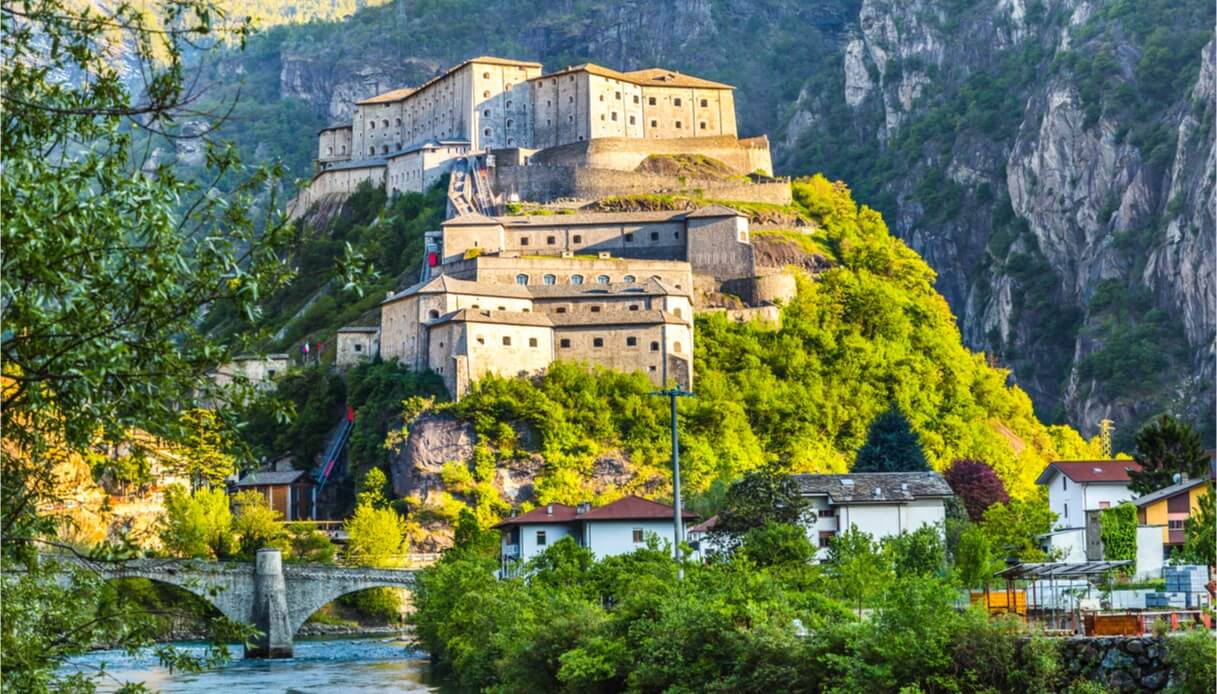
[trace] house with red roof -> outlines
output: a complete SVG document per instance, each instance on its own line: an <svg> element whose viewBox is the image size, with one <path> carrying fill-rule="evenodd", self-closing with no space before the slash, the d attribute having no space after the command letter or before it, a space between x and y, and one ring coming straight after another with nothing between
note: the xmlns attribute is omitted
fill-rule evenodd
<svg viewBox="0 0 1217 694"><path fill-rule="evenodd" d="M1132 460L1097 460L1093 461L1055 461L1049 464L1037 479L1037 484L1047 487L1050 509L1057 517L1055 529L1085 528L1087 523L1087 512L1113 507L1125 501L1130 501L1137 495L1128 488L1130 480L1129 472L1141 470L1139 464Z"/></svg>
<svg viewBox="0 0 1217 694"><path fill-rule="evenodd" d="M587 503L571 506L555 503L545 505L507 519L495 526L501 533L501 552L502 576L510 575L517 566L533 558L562 538L571 537L581 546L589 548L597 558L628 553L645 546L651 535L670 543L674 537L674 510L672 506L630 495L600 507L592 507ZM694 519L694 514L682 513L686 523Z"/></svg>

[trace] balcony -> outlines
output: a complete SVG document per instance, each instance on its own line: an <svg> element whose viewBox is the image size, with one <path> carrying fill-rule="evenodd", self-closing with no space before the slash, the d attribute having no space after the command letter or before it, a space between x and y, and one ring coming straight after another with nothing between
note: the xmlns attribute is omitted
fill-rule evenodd
<svg viewBox="0 0 1217 694"><path fill-rule="evenodd" d="M520 546L517 544L509 544L503 546L503 559L520 559Z"/></svg>

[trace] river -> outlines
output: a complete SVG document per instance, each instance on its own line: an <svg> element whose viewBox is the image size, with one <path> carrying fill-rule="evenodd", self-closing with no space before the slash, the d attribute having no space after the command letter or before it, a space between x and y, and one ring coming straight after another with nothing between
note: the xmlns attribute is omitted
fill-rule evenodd
<svg viewBox="0 0 1217 694"><path fill-rule="evenodd" d="M407 642L391 638L342 638L338 639L296 639L294 647L295 658L279 660L242 660L240 645L229 647L234 658L222 667L198 673L171 672L160 666L153 652L131 657L120 651L96 651L71 660L64 668L64 672L94 671L104 663L105 670L111 677L102 682L99 691L112 692L125 682L144 683L150 690L172 694L235 694L242 692L309 694L331 694L372 691L395 692L428 692L437 690L427 684L427 661L424 654L409 649ZM201 654L206 646L198 642L180 642L173 645Z"/></svg>

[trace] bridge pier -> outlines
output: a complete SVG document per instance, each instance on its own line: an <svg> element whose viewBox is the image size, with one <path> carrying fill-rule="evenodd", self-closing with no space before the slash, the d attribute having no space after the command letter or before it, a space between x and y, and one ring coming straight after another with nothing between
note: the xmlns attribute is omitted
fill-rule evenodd
<svg viewBox="0 0 1217 694"><path fill-rule="evenodd" d="M287 603L287 589L283 568L281 550L265 548L257 551L255 564L254 587L253 624L261 633L252 644L245 645L245 658L290 658L293 654L293 630L290 625Z"/></svg>

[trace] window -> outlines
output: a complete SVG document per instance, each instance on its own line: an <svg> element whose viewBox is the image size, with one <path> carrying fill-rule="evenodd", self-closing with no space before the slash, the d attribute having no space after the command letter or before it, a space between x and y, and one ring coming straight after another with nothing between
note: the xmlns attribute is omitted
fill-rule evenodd
<svg viewBox="0 0 1217 694"><path fill-rule="evenodd" d="M268 378L272 379L277 375L277 371L273 369L268 369L267 374ZM356 351L360 351L360 345L356 345Z"/></svg>
<svg viewBox="0 0 1217 694"><path fill-rule="evenodd" d="M632 311L638 311L640 307L636 304L632 304L630 305L629 306L629 310Z"/></svg>
<svg viewBox="0 0 1217 694"><path fill-rule="evenodd" d="M503 336L502 340L502 344L505 346L511 346L512 342L511 341L511 337L509 336Z"/></svg>
<svg viewBox="0 0 1217 694"><path fill-rule="evenodd" d="M673 101L674 106L679 107L683 104L680 98L674 98Z"/></svg>
<svg viewBox="0 0 1217 694"><path fill-rule="evenodd" d="M514 139L509 137L508 139L507 137L507 145L509 145L509 146L514 144Z"/></svg>
<svg viewBox="0 0 1217 694"><path fill-rule="evenodd" d="M650 351L655 352L659 351L659 342L655 341L654 341L650 343Z"/></svg>
<svg viewBox="0 0 1217 694"><path fill-rule="evenodd" d="M332 155L333 151L333 150L332 146L328 147L327 148L327 155Z"/></svg>
<svg viewBox="0 0 1217 694"><path fill-rule="evenodd" d="M568 339L561 339L558 345L562 348L569 348L570 346L570 340Z"/></svg>
<svg viewBox="0 0 1217 694"><path fill-rule="evenodd" d="M483 79L488 79L490 78L490 74L488 72L484 72L483 75Z"/></svg>
<svg viewBox="0 0 1217 694"><path fill-rule="evenodd" d="M369 129L375 129L376 125L375 121L371 120L370 122L369 120Z"/></svg>
<svg viewBox="0 0 1217 694"><path fill-rule="evenodd" d="M615 94L615 99L617 100L621 100L621 93L620 91L616 91Z"/></svg>
<svg viewBox="0 0 1217 694"><path fill-rule="evenodd" d="M707 125L705 121L701 121L699 124L699 129L703 130L707 130Z"/></svg>
<svg viewBox="0 0 1217 694"><path fill-rule="evenodd" d="M520 240L520 245L523 246L528 246L529 244L529 238L527 237L522 237Z"/></svg>
<svg viewBox="0 0 1217 694"><path fill-rule="evenodd" d="M491 116L491 112L488 108L483 111L483 116L485 117L489 117Z"/></svg>
<svg viewBox="0 0 1217 694"><path fill-rule="evenodd" d="M507 310L505 306L499 306L498 305L497 310L501 311L505 311Z"/></svg>
<svg viewBox="0 0 1217 694"><path fill-rule="evenodd" d="M534 348L538 347L538 342L537 338L533 337L534 338L529 338L529 347Z"/></svg>
<svg viewBox="0 0 1217 694"><path fill-rule="evenodd" d="M512 108L512 104L513 102L509 100L505 103L505 107L506 109L510 109ZM508 121L508 126L510 126L510 121Z"/></svg>
<svg viewBox="0 0 1217 694"><path fill-rule="evenodd" d="M622 279L623 282L628 283L636 283L636 277L632 275L625 275Z"/></svg>
<svg viewBox="0 0 1217 694"><path fill-rule="evenodd" d="M399 127L403 124L401 118L396 118L395 120L395 124L398 128Z"/></svg>
<svg viewBox="0 0 1217 694"><path fill-rule="evenodd" d="M657 120L653 119L650 122L650 127L654 128L659 126Z"/></svg>
<svg viewBox="0 0 1217 694"><path fill-rule="evenodd" d="M678 317L682 317L682 312L681 308L678 307L673 309L673 311L674 315Z"/></svg>
<svg viewBox="0 0 1217 694"><path fill-rule="evenodd" d="M1110 502L1108 501L1100 501L1099 504L1099 508L1102 509L1106 509L1110 508Z"/></svg>
<svg viewBox="0 0 1217 694"><path fill-rule="evenodd" d="M546 285L552 285L556 284L556 276L552 274L546 274L543 278L543 283Z"/></svg>
<svg viewBox="0 0 1217 694"><path fill-rule="evenodd" d="M1067 503L1063 505L1063 515L1067 520L1069 516L1068 510L1068 506Z"/></svg>
<svg viewBox="0 0 1217 694"><path fill-rule="evenodd" d="M835 517L835 512L831 509L820 509L818 513L819 517L824 518L830 518Z"/></svg>
<svg viewBox="0 0 1217 694"><path fill-rule="evenodd" d="M515 280L516 280L516 284L521 285L527 285L530 277L526 274L517 274Z"/></svg>
<svg viewBox="0 0 1217 694"><path fill-rule="evenodd" d="M637 338L632 336L626 338L626 345L632 347L637 346Z"/></svg>
<svg viewBox="0 0 1217 694"><path fill-rule="evenodd" d="M674 239L675 239L679 240L680 236L680 232L679 231L675 231L674 234Z"/></svg>
<svg viewBox="0 0 1217 694"><path fill-rule="evenodd" d="M438 310L433 309L429 311L429 318L433 319L438 318L440 314Z"/></svg>
<svg viewBox="0 0 1217 694"><path fill-rule="evenodd" d="M356 344L353 346L355 352L362 352L362 347L364 347L360 344ZM274 372L272 371L269 373L273 376Z"/></svg>
<svg viewBox="0 0 1217 694"><path fill-rule="evenodd" d="M577 234L572 237L572 242L577 244L582 242L582 236Z"/></svg>
<svg viewBox="0 0 1217 694"><path fill-rule="evenodd" d="M513 124L513 120L512 119L508 119L505 124L507 128L511 128Z"/></svg>
<svg viewBox="0 0 1217 694"><path fill-rule="evenodd" d="M570 283L574 285L579 285L583 284L584 279L582 275L577 274L570 277ZM578 242L578 237L576 237L576 242Z"/></svg>
<svg viewBox="0 0 1217 694"><path fill-rule="evenodd" d="M387 128L389 126L389 122L388 119L383 119L382 123L383 127Z"/></svg>
<svg viewBox="0 0 1217 694"><path fill-rule="evenodd" d="M1168 520L1168 530L1179 530L1184 529L1185 525L1185 520Z"/></svg>
<svg viewBox="0 0 1217 694"><path fill-rule="evenodd" d="M706 99L701 99L700 102L700 106L704 108L709 106L708 105L708 100Z"/></svg>
<svg viewBox="0 0 1217 694"><path fill-rule="evenodd" d="M673 347L673 351L678 354L682 352L682 347L680 342L674 342Z"/></svg>
<svg viewBox="0 0 1217 694"><path fill-rule="evenodd" d="M649 366L649 371L651 372L655 372L657 371L657 367L653 365Z"/></svg>
<svg viewBox="0 0 1217 694"><path fill-rule="evenodd" d="M631 115L630 115L628 119L628 124L633 125L636 123L635 116Z"/></svg>
<svg viewBox="0 0 1217 694"><path fill-rule="evenodd" d="M618 114L616 111L612 111L614 112L611 112L611 120L613 121L617 121L618 119Z"/></svg>
<svg viewBox="0 0 1217 694"><path fill-rule="evenodd" d="M823 548L827 548L831 546L831 542L836 533L831 531L821 531L819 534L819 547Z"/></svg>
<svg viewBox="0 0 1217 694"><path fill-rule="evenodd" d="M642 543L644 539L643 535L643 530L640 528L632 528L632 541L635 543Z"/></svg>
<svg viewBox="0 0 1217 694"><path fill-rule="evenodd" d="M547 236L546 241L547 245L555 245L556 243L556 237L554 236Z"/></svg>
<svg viewBox="0 0 1217 694"><path fill-rule="evenodd" d="M1062 491L1067 490L1067 479L1066 477L1062 475Z"/></svg>
<svg viewBox="0 0 1217 694"><path fill-rule="evenodd" d="M486 344L483 336L477 336L476 340L478 344L482 345Z"/></svg>
<svg viewBox="0 0 1217 694"><path fill-rule="evenodd" d="M594 313L598 313L601 311L601 307L597 305L593 305L589 307L590 312Z"/></svg>
<svg viewBox="0 0 1217 694"><path fill-rule="evenodd" d="M386 144L387 145L382 145L382 153L387 154L389 150L389 146Z"/></svg>
<svg viewBox="0 0 1217 694"><path fill-rule="evenodd" d="M604 343L603 338L596 337L598 338L593 338L593 347L598 348L602 348Z"/></svg>
<svg viewBox="0 0 1217 694"><path fill-rule="evenodd" d="M536 542L537 546L545 546L547 542L546 531L536 531Z"/></svg>
<svg viewBox="0 0 1217 694"><path fill-rule="evenodd" d="M491 136L491 129L488 128L484 130L484 135L488 137Z"/></svg>
<svg viewBox="0 0 1217 694"><path fill-rule="evenodd" d="M656 105L656 98L654 97L649 97L648 100L648 105L652 106Z"/></svg>
<svg viewBox="0 0 1217 694"><path fill-rule="evenodd" d="M567 311L566 307L559 307L555 309L555 313L561 314L565 314Z"/></svg>
<svg viewBox="0 0 1217 694"><path fill-rule="evenodd" d="M637 104L641 101L638 95L634 95L633 98L633 103Z"/></svg>
<svg viewBox="0 0 1217 694"><path fill-rule="evenodd" d="M604 95L602 94L600 95L599 96L599 101L602 102L604 101Z"/></svg>
<svg viewBox="0 0 1217 694"><path fill-rule="evenodd" d="M603 121L605 120L605 116L604 114L600 114L600 120Z"/></svg>
<svg viewBox="0 0 1217 694"><path fill-rule="evenodd" d="M652 241L658 241L659 239L659 233L657 232L650 232L650 237Z"/></svg>
<svg viewBox="0 0 1217 694"><path fill-rule="evenodd" d="M483 96L484 98L488 98L490 97L490 93L487 89L487 91L484 91Z"/></svg>
<svg viewBox="0 0 1217 694"><path fill-rule="evenodd" d="M609 276L605 275L599 275L596 279L597 283L602 284L608 284L610 280L609 281Z"/></svg>
<svg viewBox="0 0 1217 694"><path fill-rule="evenodd" d="M675 128L678 129L682 129L682 121L678 120L676 121L675 122Z"/></svg>
<svg viewBox="0 0 1217 694"><path fill-rule="evenodd" d="M632 232L628 232L624 234L624 241L627 243L632 243L633 239L633 234Z"/></svg>

